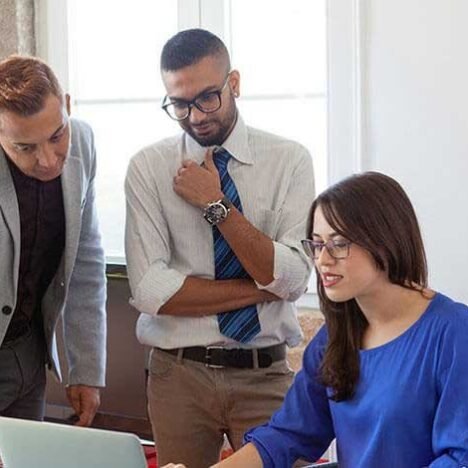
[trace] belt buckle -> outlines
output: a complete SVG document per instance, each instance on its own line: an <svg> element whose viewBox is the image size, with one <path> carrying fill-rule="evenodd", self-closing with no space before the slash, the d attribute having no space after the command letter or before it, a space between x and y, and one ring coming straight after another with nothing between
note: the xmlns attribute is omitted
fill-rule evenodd
<svg viewBox="0 0 468 468"><path fill-rule="evenodd" d="M224 350L225 348L221 346L207 346L206 348L205 361L205 366L209 368L215 368L220 369L226 367L223 365L219 365L213 364L210 362L212 358L211 351L212 350Z"/></svg>

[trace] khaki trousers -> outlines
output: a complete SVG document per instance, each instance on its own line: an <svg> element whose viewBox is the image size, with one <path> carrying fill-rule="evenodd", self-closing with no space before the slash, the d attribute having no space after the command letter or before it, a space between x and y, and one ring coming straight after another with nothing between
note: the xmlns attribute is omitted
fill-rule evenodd
<svg viewBox="0 0 468 468"><path fill-rule="evenodd" d="M158 464L162 466L170 462L183 463L189 468L206 468L218 461L225 434L235 451L241 446L243 435L249 428L265 423L275 410L279 408L292 381L294 374L285 360L275 362L270 367L261 369L211 368L201 363L180 358L155 348L150 354L149 376L147 389L149 410L158 457Z"/></svg>

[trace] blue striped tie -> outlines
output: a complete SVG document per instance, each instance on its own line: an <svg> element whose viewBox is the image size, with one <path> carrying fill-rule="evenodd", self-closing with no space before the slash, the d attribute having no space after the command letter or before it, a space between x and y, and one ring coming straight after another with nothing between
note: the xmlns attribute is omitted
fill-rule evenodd
<svg viewBox="0 0 468 468"><path fill-rule="evenodd" d="M260 332L260 324L258 319L257 308L255 304L228 312L217 314L218 319L219 329L222 334L235 340L244 343L248 342ZM245 270L216 226L213 226L214 253L215 259L215 278L218 280L238 278L249 278L248 274ZM242 209L240 198L235 185L227 170L228 162L231 156L229 152L221 148L214 154L214 162L218 170L221 182L221 189L225 195L241 213Z"/></svg>

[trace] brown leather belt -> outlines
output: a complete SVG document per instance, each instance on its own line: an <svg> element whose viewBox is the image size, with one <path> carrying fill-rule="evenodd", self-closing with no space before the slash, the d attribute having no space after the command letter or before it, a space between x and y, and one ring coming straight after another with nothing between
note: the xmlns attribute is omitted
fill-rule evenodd
<svg viewBox="0 0 468 468"><path fill-rule="evenodd" d="M207 367L222 368L228 367L235 368L267 368L274 362L285 359L286 355L286 346L284 343L272 346L264 348L252 349L244 349L238 348L228 349L221 347L214 346L206 347L189 347L178 349L169 349L155 348L161 351L177 356L181 350L181 358L204 363Z"/></svg>

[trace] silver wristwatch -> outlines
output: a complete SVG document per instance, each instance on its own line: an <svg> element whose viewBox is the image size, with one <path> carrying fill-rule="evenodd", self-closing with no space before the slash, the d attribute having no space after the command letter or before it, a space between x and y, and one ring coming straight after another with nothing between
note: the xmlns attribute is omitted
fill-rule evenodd
<svg viewBox="0 0 468 468"><path fill-rule="evenodd" d="M232 206L231 201L227 197L223 197L223 198L217 201L208 204L204 209L203 215L206 221L211 225L216 225L220 223L226 219L229 213Z"/></svg>

